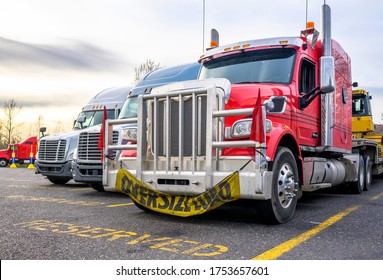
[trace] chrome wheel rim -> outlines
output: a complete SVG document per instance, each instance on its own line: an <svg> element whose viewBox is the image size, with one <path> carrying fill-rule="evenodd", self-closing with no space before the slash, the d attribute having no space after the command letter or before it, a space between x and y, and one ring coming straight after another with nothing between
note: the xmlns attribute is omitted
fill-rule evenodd
<svg viewBox="0 0 383 280"><path fill-rule="evenodd" d="M291 204L293 200L293 199L296 195L296 185L297 185L295 177L293 171L292 167L288 164L284 163L281 167L278 174L278 198L280 205L284 208L288 208Z"/></svg>

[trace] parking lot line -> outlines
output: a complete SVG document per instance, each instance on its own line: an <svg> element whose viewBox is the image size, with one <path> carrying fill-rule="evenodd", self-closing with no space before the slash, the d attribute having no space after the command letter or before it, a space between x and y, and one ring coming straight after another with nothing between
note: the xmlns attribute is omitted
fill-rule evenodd
<svg viewBox="0 0 383 280"><path fill-rule="evenodd" d="M374 197L371 198L371 201L375 201L381 199L379 198L383 197L383 192L379 194L374 196Z"/></svg>
<svg viewBox="0 0 383 280"><path fill-rule="evenodd" d="M71 191L79 191L92 190L92 188L90 187L81 187L77 188L69 189Z"/></svg>
<svg viewBox="0 0 383 280"><path fill-rule="evenodd" d="M339 221L346 216L362 207L364 205L356 205L349 208L331 217L322 223L307 231L279 245L251 259L254 260L272 260L276 259L294 248L312 237L322 231Z"/></svg>
<svg viewBox="0 0 383 280"><path fill-rule="evenodd" d="M134 204L132 201L131 203L119 204L112 204L105 207L111 208L116 207L120 207L134 205Z"/></svg>
<svg viewBox="0 0 383 280"><path fill-rule="evenodd" d="M334 224L353 212L368 204L377 200L383 197L383 192L379 194L372 197L367 203L353 206L331 217L322 223L307 231L269 250L251 259L253 260L272 260L276 259L312 237Z"/></svg>

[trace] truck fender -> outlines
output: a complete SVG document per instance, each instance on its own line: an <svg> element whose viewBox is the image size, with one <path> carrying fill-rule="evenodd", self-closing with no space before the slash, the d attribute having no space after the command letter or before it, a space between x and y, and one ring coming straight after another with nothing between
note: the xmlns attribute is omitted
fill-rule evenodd
<svg viewBox="0 0 383 280"><path fill-rule="evenodd" d="M296 153L297 158L302 159L300 150L298 147L297 141L292 130L288 126L281 124L274 124L273 122L273 127L272 131L266 134L266 139L267 149L266 154L270 161L274 160L275 156L278 146L282 145L291 149L293 153Z"/></svg>
<svg viewBox="0 0 383 280"><path fill-rule="evenodd" d="M282 146L288 148L292 152L295 157L298 170L299 178L299 182L298 200L302 195L301 185L304 181L303 170L303 160L301 152L297 141L292 130L288 126L281 124L273 124L273 128L271 132L267 133L266 138L267 149L266 150L266 154L269 160L269 161L273 162L275 158L277 151L278 147Z"/></svg>

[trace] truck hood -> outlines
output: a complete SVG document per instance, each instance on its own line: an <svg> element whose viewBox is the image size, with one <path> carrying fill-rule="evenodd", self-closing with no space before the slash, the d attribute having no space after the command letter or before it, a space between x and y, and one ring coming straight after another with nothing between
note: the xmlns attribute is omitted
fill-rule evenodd
<svg viewBox="0 0 383 280"><path fill-rule="evenodd" d="M80 130L79 129L79 134L84 132L91 133L95 133L100 132L101 128L101 124L97 125L90 127Z"/></svg>
<svg viewBox="0 0 383 280"><path fill-rule="evenodd" d="M290 87L286 85L277 84L231 84L231 91L229 101L226 106L227 109L250 108L255 106L259 92L261 97L261 103L263 104L264 101L269 99L272 96L285 96L287 97L291 95Z"/></svg>
<svg viewBox="0 0 383 280"><path fill-rule="evenodd" d="M45 136L40 139L40 141L43 140L67 140L73 138L78 138L79 133L80 135L81 130L74 130L76 131L71 131L69 132L56 134Z"/></svg>
<svg viewBox="0 0 383 280"><path fill-rule="evenodd" d="M94 126L81 130L80 133L84 132L87 133L99 133L101 130L101 125L97 125L95 126ZM136 127L136 125L134 124L125 124L121 125L114 125L113 128L114 131L121 131L123 129L130 127Z"/></svg>

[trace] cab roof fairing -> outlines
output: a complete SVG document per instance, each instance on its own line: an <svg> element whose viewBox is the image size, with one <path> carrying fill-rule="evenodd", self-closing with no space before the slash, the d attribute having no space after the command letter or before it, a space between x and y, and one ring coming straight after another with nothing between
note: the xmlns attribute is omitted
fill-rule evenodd
<svg viewBox="0 0 383 280"><path fill-rule="evenodd" d="M82 111L91 111L89 110L95 111L94 107L100 107L96 109L97 110L103 110L103 106L106 106L106 109L115 109L116 107L121 108L124 102L132 88L131 86L127 86L125 87L114 87L106 89L100 92L91 99L84 107Z"/></svg>
<svg viewBox="0 0 383 280"><path fill-rule="evenodd" d="M150 90L156 87L166 84L188 80L197 79L200 68L200 64L196 62L190 63L158 68L152 71L147 74L139 81L136 84L132 89L129 97L135 97L143 93L150 93Z"/></svg>
<svg viewBox="0 0 383 280"><path fill-rule="evenodd" d="M306 43L302 37L274 37L276 38L259 39L239 42L214 48L208 50L200 57L199 62L202 62L208 59L218 55L222 55L235 52L246 50L251 50L255 48L265 47L286 46L293 46L301 48L304 43ZM288 42L282 44L281 42Z"/></svg>

